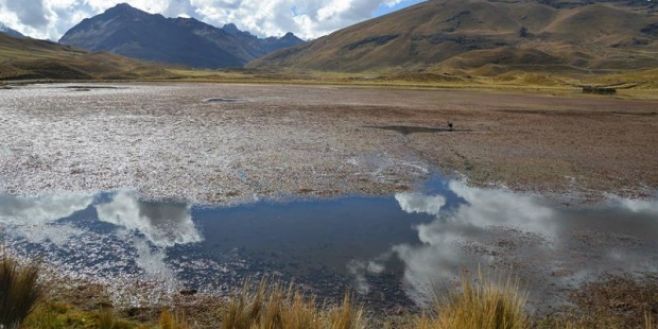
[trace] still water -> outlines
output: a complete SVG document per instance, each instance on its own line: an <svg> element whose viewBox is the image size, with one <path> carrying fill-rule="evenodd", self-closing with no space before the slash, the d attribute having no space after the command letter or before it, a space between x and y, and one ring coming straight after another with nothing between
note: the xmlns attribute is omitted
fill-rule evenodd
<svg viewBox="0 0 658 329"><path fill-rule="evenodd" d="M0 223L3 244L11 251L25 257L39 257L56 268L77 277L112 282L121 279L154 280L174 292L184 288L226 294L247 278L267 277L294 282L308 290L328 298L340 297L347 288L355 291L370 303L384 308L425 304L435 288L452 284L465 272L511 273L520 277L522 286L530 292L530 301L539 307L561 301L566 290L606 274L644 275L658 272L658 199L633 200L610 196L596 203L563 204L537 194L519 193L500 188L475 188L460 180L446 180L436 176L417 191L385 196L346 196L328 199L263 200L234 206L194 205L183 201L147 200L130 191L103 192L94 194L64 193L31 197L0 196Z"/></svg>

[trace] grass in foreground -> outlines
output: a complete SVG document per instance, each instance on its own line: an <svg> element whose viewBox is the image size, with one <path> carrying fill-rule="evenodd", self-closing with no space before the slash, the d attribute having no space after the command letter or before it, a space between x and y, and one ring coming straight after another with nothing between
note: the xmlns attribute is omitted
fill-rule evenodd
<svg viewBox="0 0 658 329"><path fill-rule="evenodd" d="M222 313L222 329L273 329L277 328L286 329L361 329L366 327L362 309L353 306L350 297L346 295L341 305L326 309L318 308L315 298L306 298L301 293L290 288L286 290L276 283L271 289L264 280L255 290L248 285L244 287L240 295L228 302L225 309Z"/></svg>
<svg viewBox="0 0 658 329"><path fill-rule="evenodd" d="M628 328L657 329L655 309L658 309L658 283L637 284L622 280L593 284L583 295L574 299L577 309L542 319L533 318L526 311L526 297L511 279L499 284L480 275L474 280L464 277L459 292L446 294L444 298L437 298L431 310L424 314L399 317L391 316L367 319L362 308L355 305L348 294L339 305L319 304L314 296L305 295L292 287L287 288L264 281L255 287L247 284L236 296L228 300L210 304L208 308L173 308L178 311L146 309L136 316L103 306L94 310L86 296L76 302L52 296L41 299L44 287L38 284L39 269L36 265L20 266L11 258L0 258L0 329L194 329L198 328L227 329L354 329L377 328L424 329L561 329ZM198 321L212 313L210 322ZM622 315L613 312L617 304Z"/></svg>
<svg viewBox="0 0 658 329"><path fill-rule="evenodd" d="M499 284L486 280L480 274L478 280L475 282L467 278L462 278L462 291L449 297L444 301L436 300L434 314L421 316L417 322L417 329L524 329L530 327L530 323L525 311L525 297L520 293L517 285L508 280L504 284Z"/></svg>
<svg viewBox="0 0 658 329"><path fill-rule="evenodd" d="M6 328L8 329L19 328L27 316L33 311L44 292L42 286L37 282L39 275L39 267L35 264L31 264L22 266L16 261L8 257L0 255L0 328Z"/></svg>

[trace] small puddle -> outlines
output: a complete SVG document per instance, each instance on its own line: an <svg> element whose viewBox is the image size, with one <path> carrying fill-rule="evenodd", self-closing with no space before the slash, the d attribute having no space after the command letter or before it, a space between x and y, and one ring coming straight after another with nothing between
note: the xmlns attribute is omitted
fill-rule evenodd
<svg viewBox="0 0 658 329"><path fill-rule="evenodd" d="M638 274L658 272L658 200L634 200L611 197L601 203L567 207L535 194L518 193L503 189L471 187L463 182L434 178L419 191L379 197L347 196L330 199L296 199L280 201L263 201L231 207L195 205L183 202L145 200L133 192L46 195L34 198L0 197L0 226L5 247L22 256L31 257L40 256L60 269L81 276L111 281L119 277L148 278L170 282L180 288L225 293L240 285L244 278L270 277L301 284L323 297L340 299L345 289L357 291L367 303L381 309L426 303L437 286L453 284L465 270L476 272L478 268L495 273L513 273L521 277L523 287L529 290L531 302L538 308L563 301L565 291L604 274Z"/></svg>
<svg viewBox="0 0 658 329"><path fill-rule="evenodd" d="M392 125L390 126L365 126L368 128L378 129L396 132L406 136L408 135L420 133L448 133L460 131L466 131L462 129L456 129L447 125L444 127L437 127L415 126L398 126Z"/></svg>
<svg viewBox="0 0 658 329"><path fill-rule="evenodd" d="M77 85L74 85L70 86L66 86L56 87L54 88L60 89L64 89L74 91L85 92L83 91L102 90L109 90L124 89L128 89L126 88L122 88L114 86L97 86Z"/></svg>
<svg viewBox="0 0 658 329"><path fill-rule="evenodd" d="M204 102L207 103L241 103L245 101L239 99L221 98L211 98L209 99L205 99Z"/></svg>

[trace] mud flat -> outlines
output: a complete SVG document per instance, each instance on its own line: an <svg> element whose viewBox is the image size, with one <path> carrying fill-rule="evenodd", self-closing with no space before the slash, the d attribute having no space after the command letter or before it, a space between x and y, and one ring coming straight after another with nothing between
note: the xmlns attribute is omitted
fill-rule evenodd
<svg viewBox="0 0 658 329"><path fill-rule="evenodd" d="M475 185L498 184L521 190L580 193L595 197L607 192L638 197L653 194L658 183L658 101L639 101L597 96L558 96L476 91L290 86L196 84L143 85L33 85L0 91L0 189L1 193L30 195L59 191L101 191L130 189L155 198L181 198L200 203L220 203L293 194L322 196L352 193L381 194L407 190L434 171L463 174ZM454 123L454 131L447 130L447 121Z"/></svg>

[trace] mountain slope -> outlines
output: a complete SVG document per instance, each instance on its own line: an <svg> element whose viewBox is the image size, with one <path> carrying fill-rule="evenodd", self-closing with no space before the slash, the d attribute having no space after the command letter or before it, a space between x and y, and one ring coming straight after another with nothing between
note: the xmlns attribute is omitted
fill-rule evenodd
<svg viewBox="0 0 658 329"><path fill-rule="evenodd" d="M9 36L19 38L19 37L23 37L23 35L17 31L14 30L8 27L2 23L0 21L0 33L3 33Z"/></svg>
<svg viewBox="0 0 658 329"><path fill-rule="evenodd" d="M47 41L38 40L27 38L16 38L0 33L0 80L43 79L64 79L68 80L75 79L134 79L146 77L160 77L168 74L162 69L152 65L145 64L119 56L106 53L90 53Z"/></svg>
<svg viewBox="0 0 658 329"><path fill-rule="evenodd" d="M515 1L493 0L431 0L394 13L355 25L309 43L289 49L282 50L250 63L249 67L263 68L284 67L340 71L386 70L393 68L404 70L454 70L479 69L483 72L516 69L596 70L658 67L658 10L655 3L641 0L560 0L521 0Z"/></svg>
<svg viewBox="0 0 658 329"><path fill-rule="evenodd" d="M246 63L280 48L299 44L304 42L293 35L278 38L260 39L248 33L240 31L232 24L220 29L194 19L182 18L166 18L160 15L153 15L134 8L126 4L120 4L95 17L84 20L70 30L61 38L60 43L94 51L105 51L145 60L203 68L241 67Z"/></svg>

